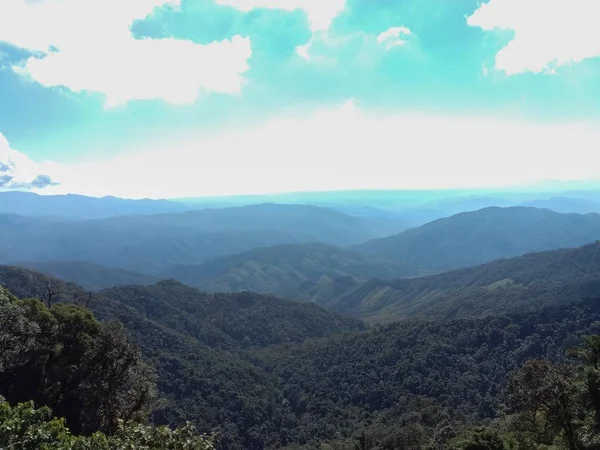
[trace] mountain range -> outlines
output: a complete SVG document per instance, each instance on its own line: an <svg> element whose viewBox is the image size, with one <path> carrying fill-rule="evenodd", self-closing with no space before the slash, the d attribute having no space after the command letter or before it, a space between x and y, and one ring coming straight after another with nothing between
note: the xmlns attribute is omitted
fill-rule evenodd
<svg viewBox="0 0 600 450"><path fill-rule="evenodd" d="M30 263L54 261L82 261L154 275L170 266L180 264L200 264L214 257L242 252L254 248L281 244L319 242L337 245L346 245L389 234L394 221L385 223L352 217L335 211L311 206L266 204L243 207L195 211L170 214L118 216L106 219L76 221L0 214L0 262L14 264L24 261Z"/></svg>
<svg viewBox="0 0 600 450"><path fill-rule="evenodd" d="M479 266L411 280L399 280L396 289L403 294L406 320L369 326L355 319L344 317L310 303L298 303L255 293L207 294L172 280L162 281L149 286L120 286L95 293L90 305L96 316L105 321L121 320L156 372L162 402L152 415L153 422L177 425L191 419L202 430L217 433L217 448L237 450L275 448L317 449L322 443L343 448L365 440L367 447L409 448L411 442L430 442L444 426L461 432L473 423L493 423L498 417L508 374L533 357L560 360L566 349L579 343L581 334L599 333L600 242L579 248L532 254ZM0 283L21 297L44 297L44 288L49 281L60 291L56 299L67 303L81 293L78 287L26 269L0 266ZM394 308L380 310L382 322L387 322Z"/></svg>
<svg viewBox="0 0 600 450"><path fill-rule="evenodd" d="M436 272L480 264L500 258L515 256L528 252L556 249L564 247L576 247L600 239L600 215L592 213L588 214L562 214L546 209L527 207L489 207L477 211L460 213L450 217L439 219L419 227L397 234L350 247L354 251L409 263L415 267Z"/></svg>
<svg viewBox="0 0 600 450"><path fill-rule="evenodd" d="M171 215L136 216L70 223L41 223L36 219L4 215L0 230L15 237L0 248L0 254L13 253L13 258L3 257L4 262L32 268L79 284L89 290L97 290L123 284L148 285L160 279L176 279L188 285L213 292L253 291L326 305L336 304L344 298L347 305L336 309L361 315L371 309L355 308L358 295L363 305L388 294L389 288L372 279L390 280L428 275L539 251L575 247L600 239L600 216L596 214L564 214L528 207L490 208L459 214L384 238L345 248L325 243L310 243L311 240L334 240L332 233L345 223L346 238L340 232L337 241L365 233L365 225L361 220L320 208L293 206L256 205L252 207L202 211ZM248 231L242 231L240 217L248 213ZM269 223L279 231L260 230L262 223ZM380 286L381 293L369 288L369 282ZM15 260L16 255L28 255L27 259ZM225 230L217 234L217 227Z"/></svg>
<svg viewBox="0 0 600 450"><path fill-rule="evenodd" d="M239 254L217 258L196 266L174 266L161 273L160 277L176 279L188 285L215 292L227 292L245 290L270 293L297 300L312 300L306 296L317 287L328 283L337 278L350 277L365 279L374 277L389 278L404 277L418 273L407 264L361 254L344 249L324 244L300 244L298 245L284 245L258 248Z"/></svg>
<svg viewBox="0 0 600 450"><path fill-rule="evenodd" d="M52 197L47 200L57 208L0 212L0 262L14 264L0 266L0 284L19 298L38 298L20 303L12 295L1 294L0 318L20 310L40 321L56 316L74 326L93 326L90 310L70 309L67 304L84 305L115 330L124 328L151 371L160 399L151 416L151 423L177 426L191 420L201 432L216 433L216 450L403 448L468 448L454 445L454 436L467 440L472 426L477 434L482 424L502 437L502 397L512 373L534 358L561 362L567 349L581 344L582 334L600 334L600 221L592 197L511 198L489 194L473 197L453 195L445 199L425 195L408 209L389 209L395 195L383 196L383 202L359 205L331 197L329 206L263 203L243 206L194 204L184 202L120 201L97 199L106 209L69 211ZM577 207L583 214L522 206L526 200L535 205ZM0 395L6 395L5 387L0 381ZM32 368L39 357L31 353ZM68 329L58 334L69 340ZM71 370L58 363L51 367Z"/></svg>

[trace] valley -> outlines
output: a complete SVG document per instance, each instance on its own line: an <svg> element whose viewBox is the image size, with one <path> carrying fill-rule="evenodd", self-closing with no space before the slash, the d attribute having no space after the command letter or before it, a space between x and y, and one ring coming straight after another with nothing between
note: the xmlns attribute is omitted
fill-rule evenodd
<svg viewBox="0 0 600 450"><path fill-rule="evenodd" d="M39 307L57 315L61 308L88 308L102 324L120 323L154 375L157 400L147 418L155 426L183 427L189 420L199 432L213 435L216 449L424 449L436 442L443 448L453 448L482 427L503 439L518 439L501 426L504 397L511 376L536 359L573 364L566 351L581 345L583 336L600 334L600 219L593 213L562 213L530 207L489 207L437 220L406 231L376 230L371 222L323 208L270 204L150 215L130 215L99 219L64 219L4 214L1 221L3 255L23 255L20 262L7 257L0 269L0 286L21 299L38 299ZM6 390L0 377L0 394L10 400L29 394ZM77 421L71 417L66 424L74 427Z"/></svg>

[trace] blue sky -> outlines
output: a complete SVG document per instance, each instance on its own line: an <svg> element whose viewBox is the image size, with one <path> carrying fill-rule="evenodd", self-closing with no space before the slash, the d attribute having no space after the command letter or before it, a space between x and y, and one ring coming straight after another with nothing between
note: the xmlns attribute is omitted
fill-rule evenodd
<svg viewBox="0 0 600 450"><path fill-rule="evenodd" d="M0 9L0 186L6 189L29 189L43 193L76 193L133 197L162 197L338 189L446 188L512 185L543 179L577 179L597 177L600 164L600 32L593 19L597 8L594 0L451 0L10 0L1 0Z"/></svg>

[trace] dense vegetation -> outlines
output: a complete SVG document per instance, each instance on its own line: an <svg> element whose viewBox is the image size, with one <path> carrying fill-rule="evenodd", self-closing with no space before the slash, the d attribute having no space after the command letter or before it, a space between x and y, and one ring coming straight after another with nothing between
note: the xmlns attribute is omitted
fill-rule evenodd
<svg viewBox="0 0 600 450"><path fill-rule="evenodd" d="M365 329L360 323L331 314L314 305L289 302L266 296L249 293L208 295L186 287L172 280L147 287L131 286L106 290L96 296L92 305L99 318L122 319L150 365L156 370L158 392L162 400L150 417L157 424L183 425L190 419L202 433L215 432L217 449L306 448L405 448L429 448L436 439L445 446L464 445L470 439L535 439L496 425L506 403L502 393L509 386L510 374L531 359L541 358L564 363L566 350L581 343L582 334L600 334L600 304L596 298L558 306L486 317L447 320L442 317L418 318ZM3 284L11 283L9 269L5 269ZM481 424L493 427L484 431L475 428ZM16 270L14 277L22 281L23 274Z"/></svg>
<svg viewBox="0 0 600 450"><path fill-rule="evenodd" d="M299 300L312 301L330 310L377 322L390 321L413 316L441 318L478 317L505 313L517 309L535 309L543 306L600 294L600 243L592 243L576 249L565 249L528 254L518 257L496 261L479 266L451 271L425 277L407 279L359 278L358 273L385 272L386 262L367 260L372 264L367 267L361 266L359 257L352 259L353 252L333 251L331 248L311 245L260 249L238 256L222 258L214 264L207 262L199 272L192 268L180 271L187 283L203 285L211 289L235 290L247 288L257 291L270 291Z"/></svg>
<svg viewBox="0 0 600 450"><path fill-rule="evenodd" d="M501 260L475 267L456 270L426 277L400 280L371 279L361 283L351 279L339 279L329 297L322 295L320 304L334 311L359 316L370 321L390 321L414 316L438 318L481 317L488 315L504 314L510 311L525 309L534 310L545 305L562 303L580 298L600 295L600 242L578 248L528 254L517 258Z"/></svg>
<svg viewBox="0 0 600 450"><path fill-rule="evenodd" d="M296 300L314 301L313 294L321 290L327 290L327 286L335 279L343 277L355 277L358 281L375 277L384 278L397 278L411 275L416 276L417 272L407 264L363 255L340 248L322 244L300 244L298 245L286 245L258 248L236 255L220 257L197 266L175 266L162 273L163 277L176 279L188 285L198 287L211 292L234 292L246 290L273 294Z"/></svg>
<svg viewBox="0 0 600 450"><path fill-rule="evenodd" d="M58 303L49 308L36 298L19 300L0 286L0 448L21 449L69 449L150 448L165 448L164 444L170 443L172 448L189 448L186 443L194 440L204 448L211 448L210 440L196 435L193 427L188 424L175 432L143 425L157 400L154 370L143 361L138 347L128 340L122 326L117 323L100 324L89 310L72 304ZM144 441L151 437L155 440L152 447L144 447ZM53 419L52 412L62 418ZM35 405L44 405L36 410Z"/></svg>
<svg viewBox="0 0 600 450"><path fill-rule="evenodd" d="M600 443L600 338L592 337L600 334L600 242L578 248L531 254L421 278L388 280L361 278L361 274L384 276L405 266L319 244L273 247L212 261L196 279L237 288L266 286L277 294L300 293L298 298L315 302L292 302L278 297L250 292L209 294L168 279L154 284L121 286L90 293L74 284L22 268L0 266L0 284L11 291L0 290L0 448L106 449L111 448L210 448L214 442L205 436L215 433L214 447L220 450L280 448L295 449L543 450L548 448L597 449ZM72 265L91 281L99 272ZM373 325L339 315L335 311L370 319ZM12 216L12 226L26 228L30 225ZM131 217L131 223L153 219Z"/></svg>

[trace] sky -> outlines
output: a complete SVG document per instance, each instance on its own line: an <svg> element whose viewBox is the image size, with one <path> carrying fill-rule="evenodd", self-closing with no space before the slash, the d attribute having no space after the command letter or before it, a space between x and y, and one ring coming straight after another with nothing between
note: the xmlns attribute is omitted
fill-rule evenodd
<svg viewBox="0 0 600 450"><path fill-rule="evenodd" d="M600 175L600 30L595 23L597 0L126 0L1 0L0 5L0 189L137 198L162 198L323 190L484 188L520 185L542 180L597 179Z"/></svg>

